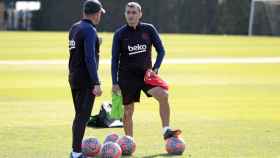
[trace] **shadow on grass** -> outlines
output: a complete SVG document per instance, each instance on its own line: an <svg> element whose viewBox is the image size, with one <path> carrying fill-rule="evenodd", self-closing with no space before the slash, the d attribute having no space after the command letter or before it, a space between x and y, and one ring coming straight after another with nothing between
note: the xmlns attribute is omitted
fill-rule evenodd
<svg viewBox="0 0 280 158"><path fill-rule="evenodd" d="M164 157L180 157L183 155L173 155L166 153L160 153L162 154L157 154L145 156L142 158L151 158Z"/></svg>

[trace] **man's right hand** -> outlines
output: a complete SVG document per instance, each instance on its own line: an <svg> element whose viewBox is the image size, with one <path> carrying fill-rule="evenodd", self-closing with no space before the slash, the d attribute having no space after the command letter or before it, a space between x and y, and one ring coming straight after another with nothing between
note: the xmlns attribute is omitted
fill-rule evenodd
<svg viewBox="0 0 280 158"><path fill-rule="evenodd" d="M92 91L93 95L97 96L98 97L102 95L102 91L100 85L95 85Z"/></svg>
<svg viewBox="0 0 280 158"><path fill-rule="evenodd" d="M120 88L118 84L113 84L112 91L114 93L119 93L120 92Z"/></svg>

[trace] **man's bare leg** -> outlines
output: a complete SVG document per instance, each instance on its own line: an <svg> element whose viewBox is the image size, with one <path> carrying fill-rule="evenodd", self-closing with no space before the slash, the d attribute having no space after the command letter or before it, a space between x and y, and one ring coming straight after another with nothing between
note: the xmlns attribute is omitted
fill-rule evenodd
<svg viewBox="0 0 280 158"><path fill-rule="evenodd" d="M162 88L160 87L156 87L151 89L147 92L151 95L159 102L160 108L159 108L161 120L162 122L163 131L164 139L167 139L171 137L176 136L180 134L181 134L181 130L171 130L170 126L169 128L170 118L170 109L168 97L168 92Z"/></svg>
<svg viewBox="0 0 280 158"><path fill-rule="evenodd" d="M128 105L124 105L124 115L123 119L124 125L124 129L125 135L133 137L133 118L132 120L134 109L134 103Z"/></svg>
<svg viewBox="0 0 280 158"><path fill-rule="evenodd" d="M162 127L166 127L169 126L170 118L170 108L168 98L168 92L160 87L156 87L151 89L147 92L151 95L159 102L160 108L159 106L159 111L162 123Z"/></svg>

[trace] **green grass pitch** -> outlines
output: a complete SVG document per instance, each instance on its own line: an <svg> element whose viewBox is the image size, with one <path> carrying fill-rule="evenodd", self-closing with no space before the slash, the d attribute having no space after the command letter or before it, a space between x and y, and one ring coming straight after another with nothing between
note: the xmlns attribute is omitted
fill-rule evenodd
<svg viewBox="0 0 280 158"><path fill-rule="evenodd" d="M170 84L171 123L172 127L181 128L183 132L183 137L187 145L184 155L176 157L194 158L280 158L280 64L190 64L188 65L163 65L160 73ZM67 65L10 65L0 64L0 157L9 158L61 158L68 157L71 147L71 127L74 111L67 79ZM222 36L187 35L163 34L162 38L167 50L166 59L177 58L183 59L194 58L223 57L280 57L280 38L260 37ZM48 60L57 59L67 60L68 56L67 41L67 32L0 32L0 61L15 60ZM145 158L166 157L163 142L157 102L152 99L148 99L142 94L142 102L136 105L134 118L135 136L137 147L134 157ZM96 100L93 114L98 113L101 102L110 100L111 82L110 65L100 65L100 72L104 94ZM112 33L101 33L104 42L102 46L102 59L110 59L110 54L112 37ZM111 132L123 133L122 129L87 129L86 136L96 136L103 142L105 135Z"/></svg>

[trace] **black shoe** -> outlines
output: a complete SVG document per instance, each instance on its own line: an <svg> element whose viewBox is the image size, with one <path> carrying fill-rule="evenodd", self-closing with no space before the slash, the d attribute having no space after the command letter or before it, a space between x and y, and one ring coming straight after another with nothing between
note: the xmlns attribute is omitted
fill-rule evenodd
<svg viewBox="0 0 280 158"><path fill-rule="evenodd" d="M82 154L83 155L81 155L77 158L88 158ZM70 154L70 158L74 158L72 154L72 151Z"/></svg>
<svg viewBox="0 0 280 158"><path fill-rule="evenodd" d="M164 140L168 140L166 139L173 137L177 137L183 132L179 129L173 130L169 129L165 132L164 136Z"/></svg>

